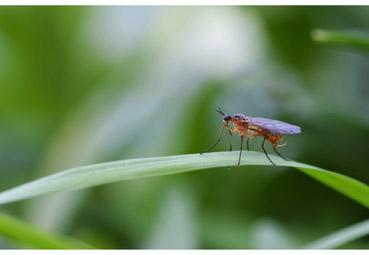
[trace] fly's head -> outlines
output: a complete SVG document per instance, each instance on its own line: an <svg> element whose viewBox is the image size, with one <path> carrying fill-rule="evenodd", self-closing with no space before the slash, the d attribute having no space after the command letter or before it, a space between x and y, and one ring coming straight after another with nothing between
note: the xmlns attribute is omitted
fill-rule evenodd
<svg viewBox="0 0 369 255"><path fill-rule="evenodd" d="M228 114L226 114L223 116L223 120L226 124L227 123L232 120L232 116Z"/></svg>
<svg viewBox="0 0 369 255"><path fill-rule="evenodd" d="M223 113L223 112L218 106L218 109L216 111L223 116L223 122L227 124L228 126L228 122L232 120L232 116L228 114Z"/></svg>

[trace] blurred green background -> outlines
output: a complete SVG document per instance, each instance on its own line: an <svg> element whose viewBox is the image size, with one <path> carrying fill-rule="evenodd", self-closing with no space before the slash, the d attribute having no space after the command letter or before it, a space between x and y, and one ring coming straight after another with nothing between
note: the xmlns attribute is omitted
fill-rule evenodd
<svg viewBox="0 0 369 255"><path fill-rule="evenodd" d="M311 32L314 28L364 30L369 27L369 7L152 7L0 7L0 186L2 190L66 168L110 160L201 152L215 141L223 120L214 110L220 105L226 113L242 112L247 115L278 119L302 126L302 135L286 137L288 145L280 150L287 157L345 174L369 183L369 58L365 53L344 47L321 45L312 41ZM279 167L239 167L239 168L211 170L110 184L81 191L59 193L2 206L2 210L47 231L65 234L101 248L298 248L331 232L368 218L369 210L298 172ZM369 248L368 238L358 240L343 247ZM11 240L0 238L0 248L17 248ZM261 139L251 141L253 150L260 150ZM217 150L228 150L228 144L224 140ZM238 139L234 135L234 147L238 146Z"/></svg>

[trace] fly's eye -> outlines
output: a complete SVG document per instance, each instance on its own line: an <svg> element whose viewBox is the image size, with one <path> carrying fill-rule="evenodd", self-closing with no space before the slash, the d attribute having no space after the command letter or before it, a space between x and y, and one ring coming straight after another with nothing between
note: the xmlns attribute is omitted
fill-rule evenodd
<svg viewBox="0 0 369 255"><path fill-rule="evenodd" d="M223 119L225 120L223 121L230 121L231 120L231 116L229 115L225 115Z"/></svg>

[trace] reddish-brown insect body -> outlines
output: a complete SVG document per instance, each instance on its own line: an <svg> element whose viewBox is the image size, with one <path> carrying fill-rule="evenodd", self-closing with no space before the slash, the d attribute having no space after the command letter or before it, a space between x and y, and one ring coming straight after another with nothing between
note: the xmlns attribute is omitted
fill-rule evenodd
<svg viewBox="0 0 369 255"><path fill-rule="evenodd" d="M225 114L219 109L216 111L222 115L223 115L224 124L222 128L221 133L217 141L209 150L213 149L220 141L223 134L224 129L228 129L229 136L233 133L237 133L241 138L241 144L238 165L240 165L241 154L243 147L243 141L246 137L247 145L247 150L249 150L249 139L254 138L260 136L264 138L263 142L261 146L265 154L271 163L275 165L268 155L264 147L265 140L269 140L272 145L274 151L281 157L285 159L277 150L276 148L283 145L278 144L282 138L284 134L297 134L301 132L300 127L281 121L263 118L251 118L239 113L232 115ZM232 150L232 144L229 149ZM232 123L232 126L228 125Z"/></svg>
<svg viewBox="0 0 369 255"><path fill-rule="evenodd" d="M276 147L283 136L282 135L277 133L273 133L264 128L254 125L244 121L237 120L232 118L233 129L231 128L230 127L231 132L235 132L242 136L246 138L253 138L258 136L262 136L268 140L272 143L273 147Z"/></svg>

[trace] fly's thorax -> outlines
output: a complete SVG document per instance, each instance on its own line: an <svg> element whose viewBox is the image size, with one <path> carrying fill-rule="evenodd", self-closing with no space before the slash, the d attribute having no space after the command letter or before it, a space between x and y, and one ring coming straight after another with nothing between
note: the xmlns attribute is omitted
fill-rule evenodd
<svg viewBox="0 0 369 255"><path fill-rule="evenodd" d="M246 131L245 137L251 138L259 136L262 136L263 135L261 131L258 130L248 129Z"/></svg>
<svg viewBox="0 0 369 255"><path fill-rule="evenodd" d="M248 124L239 120L238 120L234 118L233 117L232 122L234 127L234 131L235 129L239 134L239 135L243 136L245 132L247 129Z"/></svg>
<svg viewBox="0 0 369 255"><path fill-rule="evenodd" d="M260 128L262 127L256 126L257 125L248 124L247 129L246 136L250 138L259 136L263 136L264 134L264 129Z"/></svg>
<svg viewBox="0 0 369 255"><path fill-rule="evenodd" d="M235 119L235 120L232 121L234 126L234 130L236 130L240 136L242 136L250 138L255 137L260 135L261 130L259 127L251 125L249 123Z"/></svg>

